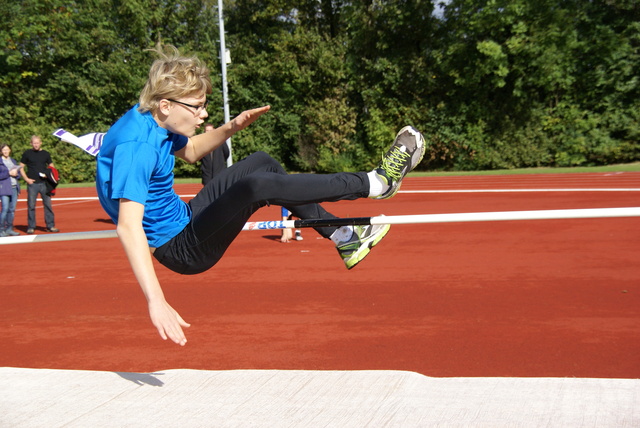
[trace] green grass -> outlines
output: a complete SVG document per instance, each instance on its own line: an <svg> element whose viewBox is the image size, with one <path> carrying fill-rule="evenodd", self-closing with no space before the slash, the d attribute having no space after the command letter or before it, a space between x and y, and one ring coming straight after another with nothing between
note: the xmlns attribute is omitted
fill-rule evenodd
<svg viewBox="0 0 640 428"><path fill-rule="evenodd" d="M462 176L485 175L504 175L527 174L559 174L582 173L626 172L636 172L640 171L640 162L635 163L611 165L606 166L590 167L554 168L531 168L507 170L475 171L427 172L412 172L410 176L422 177L427 176ZM201 183L201 178L178 178L174 180L176 184L186 184ZM92 187L96 184L92 182L90 183L81 183L61 184L58 186L62 188L85 187Z"/></svg>
<svg viewBox="0 0 640 428"><path fill-rule="evenodd" d="M640 171L640 162L635 163L590 167L577 167L555 168L548 167L515 169L507 170L475 171L431 172L414 172L410 174L413 176L447 176L449 175L456 176L465 175L463 176L482 175L506 175L529 174L559 174L582 173L626 172L636 172Z"/></svg>
<svg viewBox="0 0 640 428"><path fill-rule="evenodd" d="M58 187L61 188L72 188L91 187L95 187L95 182L85 182L81 183L60 183ZM184 184L201 183L201 178L176 178L175 181L176 184Z"/></svg>

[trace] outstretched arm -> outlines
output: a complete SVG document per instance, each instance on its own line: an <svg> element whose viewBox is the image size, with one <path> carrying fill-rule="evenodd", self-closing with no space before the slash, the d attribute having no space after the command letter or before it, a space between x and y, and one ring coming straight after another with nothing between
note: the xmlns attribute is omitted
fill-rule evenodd
<svg viewBox="0 0 640 428"><path fill-rule="evenodd" d="M260 116L269 111L270 106L265 106L258 108L244 111L229 122L217 128L211 132L206 132L190 138L188 144L182 149L175 154L187 162L193 163L199 160L203 157L217 148L237 132L244 129L257 120Z"/></svg>
<svg viewBox="0 0 640 428"><path fill-rule="evenodd" d="M187 341L182 327L190 327L166 301L155 272L146 236L142 227L142 220L144 212L144 205L125 199L120 199L120 206L117 229L117 233L138 282L148 302L148 308L151 320L160 335L164 340L168 338L180 345L184 346Z"/></svg>

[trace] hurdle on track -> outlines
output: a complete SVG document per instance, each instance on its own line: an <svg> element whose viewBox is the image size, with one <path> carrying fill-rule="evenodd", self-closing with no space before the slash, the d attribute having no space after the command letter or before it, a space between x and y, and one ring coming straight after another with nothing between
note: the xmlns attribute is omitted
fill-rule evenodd
<svg viewBox="0 0 640 428"><path fill-rule="evenodd" d="M409 224L503 221L562 219L606 218L629 217L640 217L640 207L627 207L625 208L570 209L558 210L511 211L439 214L405 215L326 219L287 220L247 222L242 230L275 230L293 228L324 227L354 225ZM116 230L106 230L104 231L97 231L62 233L41 235L26 235L0 238L0 245L63 241L113 238L117 237Z"/></svg>

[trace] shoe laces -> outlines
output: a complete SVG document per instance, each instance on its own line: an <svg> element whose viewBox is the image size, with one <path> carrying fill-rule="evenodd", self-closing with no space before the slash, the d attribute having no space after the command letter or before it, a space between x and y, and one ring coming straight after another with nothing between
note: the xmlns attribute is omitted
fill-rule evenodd
<svg viewBox="0 0 640 428"><path fill-rule="evenodd" d="M399 146L395 146L386 156L383 156L381 164L382 168L392 180L399 181L402 177L402 170L405 163L407 159L411 157L409 153L402 151Z"/></svg>

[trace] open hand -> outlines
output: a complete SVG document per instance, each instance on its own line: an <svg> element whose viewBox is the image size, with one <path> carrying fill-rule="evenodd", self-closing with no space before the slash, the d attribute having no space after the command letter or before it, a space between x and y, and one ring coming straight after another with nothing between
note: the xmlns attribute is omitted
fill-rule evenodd
<svg viewBox="0 0 640 428"><path fill-rule="evenodd" d="M163 340L170 339L177 344L183 346L188 342L182 328L183 327L188 328L191 324L186 323L178 313L164 300L158 300L156 301L149 302L149 313L153 324L157 329Z"/></svg>
<svg viewBox="0 0 640 428"><path fill-rule="evenodd" d="M232 122L233 128L234 133L239 131L245 128L257 120L261 116L272 108L268 105L261 107L244 111L234 118Z"/></svg>

